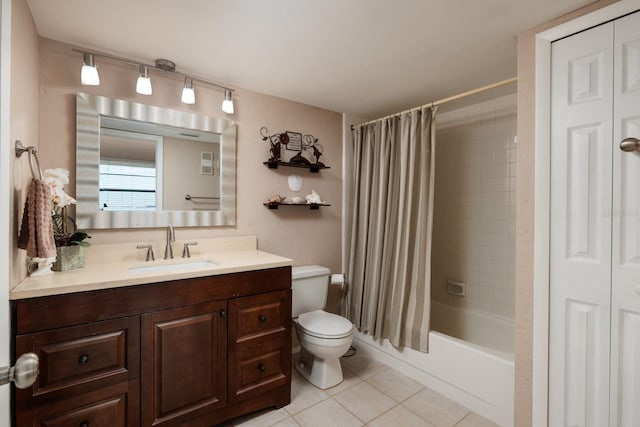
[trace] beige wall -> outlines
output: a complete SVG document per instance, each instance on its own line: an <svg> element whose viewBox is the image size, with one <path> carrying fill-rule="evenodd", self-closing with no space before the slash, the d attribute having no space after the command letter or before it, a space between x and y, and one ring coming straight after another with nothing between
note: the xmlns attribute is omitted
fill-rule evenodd
<svg viewBox="0 0 640 427"><path fill-rule="evenodd" d="M516 93L438 114L436 154L433 248L431 283L431 295L434 300L461 308L484 312L510 319L514 318L515 260L515 225L516 145L514 139L516 132ZM455 296L447 293L447 278L466 282L466 296Z"/></svg>
<svg viewBox="0 0 640 427"><path fill-rule="evenodd" d="M238 123L237 150L237 225L232 227L212 228L182 228L177 230L177 238L193 240L225 236L257 235L260 249L295 259L295 264L317 263L328 266L332 271L340 271L341 252L342 146L342 123L341 114L246 90L237 90L234 94L236 114L230 117ZM197 103L193 106L181 104L179 97L183 81L152 75L154 95L146 97L135 93L136 68L97 60L102 84L98 87L80 86L81 55L72 51L71 46L47 39L40 38L40 62L39 136L42 169L60 167L69 169L74 181L75 143L75 94L80 91L216 116L224 116L220 109L223 94L221 90L196 87ZM259 129L264 125L272 132L291 130L315 135L324 147L323 161L332 168L315 175L299 169L270 170L261 164L268 157L268 145L260 139ZM314 189L333 206L314 211L300 208L269 210L261 205L270 196L276 194L289 195L286 177L294 172L304 177L302 196ZM161 240L164 235L160 229L130 230L94 230L92 243L129 242L133 245L138 242ZM37 102L31 102L29 106L36 111ZM15 115L26 119L27 113ZM72 195L75 190L71 185L69 191Z"/></svg>
<svg viewBox="0 0 640 427"><path fill-rule="evenodd" d="M10 140L13 147L14 140L21 140L25 146L38 146L38 127L39 51L38 38L32 16L25 0L12 0L11 67L11 113ZM21 158L12 157L12 186L11 209L10 247L14 249L12 255L11 288L26 275L26 255L25 251L17 249L17 239L24 202L26 195L26 188L31 178L28 155L24 154Z"/></svg>
<svg viewBox="0 0 640 427"><path fill-rule="evenodd" d="M521 33L518 38L518 139L516 217L516 343L515 370L515 424L519 427L532 426L532 374L533 338L533 247L534 221L534 170L535 140L535 39L537 34L588 13L617 2L617 0L601 0L528 31Z"/></svg>

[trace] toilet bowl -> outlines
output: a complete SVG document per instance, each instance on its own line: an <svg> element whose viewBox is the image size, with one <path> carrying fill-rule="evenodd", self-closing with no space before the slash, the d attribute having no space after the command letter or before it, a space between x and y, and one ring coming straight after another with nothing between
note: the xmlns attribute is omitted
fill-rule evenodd
<svg viewBox="0 0 640 427"><path fill-rule="evenodd" d="M295 329L301 348L300 355L295 362L295 368L302 376L318 388L324 389L332 387L343 381L342 369L340 363L340 357L349 349L353 339L353 324L345 318L322 310L325 304L330 271L326 267L316 266L292 267L292 308Z"/></svg>
<svg viewBox="0 0 640 427"><path fill-rule="evenodd" d="M343 317L320 310L315 311L301 315L294 321L296 332L301 348L299 360L296 360L295 367L298 372L311 383L322 389L333 387L343 381L343 376L339 358L349 349L353 339L353 324Z"/></svg>

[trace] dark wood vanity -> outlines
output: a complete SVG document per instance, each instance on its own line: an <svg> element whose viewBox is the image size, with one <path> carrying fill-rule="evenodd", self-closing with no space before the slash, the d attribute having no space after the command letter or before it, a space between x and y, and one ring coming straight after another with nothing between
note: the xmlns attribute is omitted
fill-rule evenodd
<svg viewBox="0 0 640 427"><path fill-rule="evenodd" d="M12 301L12 322L15 355L33 351L40 359L40 376L31 388L15 391L13 398L13 422L18 426L76 427L155 426L209 426L260 409L287 405L290 401L291 367L291 267L280 267L260 270L140 285L23 299Z"/></svg>

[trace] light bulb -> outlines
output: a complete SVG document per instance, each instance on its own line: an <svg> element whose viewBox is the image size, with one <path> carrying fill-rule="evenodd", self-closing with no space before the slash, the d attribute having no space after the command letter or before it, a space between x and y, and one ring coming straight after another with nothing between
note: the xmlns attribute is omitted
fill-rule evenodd
<svg viewBox="0 0 640 427"><path fill-rule="evenodd" d="M152 95L152 87L150 78L148 72L148 67L141 65L139 69L139 74L136 85L136 92L143 95Z"/></svg>
<svg viewBox="0 0 640 427"><path fill-rule="evenodd" d="M181 101L186 104L195 104L195 92L193 88L193 83L191 78L187 77L186 79L185 77L185 82L184 87L182 92Z"/></svg>
<svg viewBox="0 0 640 427"><path fill-rule="evenodd" d="M93 54L87 53L83 53L83 65L81 71L81 81L82 85L86 85L97 86L100 84L99 75L97 69L95 65L94 58Z"/></svg>
<svg viewBox="0 0 640 427"><path fill-rule="evenodd" d="M222 105L222 111L228 114L233 114L234 112L234 106L232 98L232 91L228 89L225 89L224 99Z"/></svg>

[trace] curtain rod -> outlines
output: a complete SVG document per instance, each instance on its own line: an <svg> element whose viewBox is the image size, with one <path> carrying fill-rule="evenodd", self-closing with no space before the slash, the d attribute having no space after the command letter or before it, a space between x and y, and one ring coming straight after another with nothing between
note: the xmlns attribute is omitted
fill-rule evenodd
<svg viewBox="0 0 640 427"><path fill-rule="evenodd" d="M157 66L156 64L152 65L105 53L89 49L72 48L73 51L84 54L86 53L94 55L96 57L100 57L119 62L137 66L143 66L170 74L178 76L182 78L189 78L200 83L211 86L234 92L235 90L226 86L197 77L184 74L174 69L168 70Z"/></svg>
<svg viewBox="0 0 640 427"><path fill-rule="evenodd" d="M516 76L511 78L497 82L464 92L429 103L400 112L392 114L376 119L361 123L357 125L351 125L351 131L357 126L362 126L397 116L427 107L436 106L459 99L476 94L513 83L518 81Z"/></svg>

